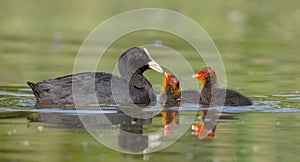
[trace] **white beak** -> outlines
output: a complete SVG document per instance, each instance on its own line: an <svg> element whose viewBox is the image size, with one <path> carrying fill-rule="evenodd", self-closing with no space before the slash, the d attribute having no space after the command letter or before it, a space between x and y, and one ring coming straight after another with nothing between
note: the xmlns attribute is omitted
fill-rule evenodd
<svg viewBox="0 0 300 162"><path fill-rule="evenodd" d="M163 70L158 63L153 60L149 61L151 62L148 62L149 67L154 70L160 73L161 73L165 72Z"/></svg>
<svg viewBox="0 0 300 162"><path fill-rule="evenodd" d="M148 62L149 67L154 70L160 73L161 73L165 72L163 70L158 63L151 58L149 53L147 49L145 48L143 48L143 49L150 59L152 61Z"/></svg>

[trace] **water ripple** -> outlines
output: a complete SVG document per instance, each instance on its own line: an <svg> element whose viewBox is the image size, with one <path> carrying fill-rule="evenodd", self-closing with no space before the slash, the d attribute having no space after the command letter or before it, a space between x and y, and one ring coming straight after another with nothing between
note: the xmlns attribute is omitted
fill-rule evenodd
<svg viewBox="0 0 300 162"><path fill-rule="evenodd" d="M269 96L263 95L253 95L252 98L254 100L253 105L249 106L240 106L234 107L228 106L224 106L222 111L230 113L237 113L258 111L263 112L271 112L288 113L286 112L294 113L298 113L300 110L300 103L298 102L300 99L300 93L291 93L289 94L274 94ZM67 113L71 114L78 113L78 110L68 110L61 108L56 107L49 109L35 109L35 105L36 101L31 93L29 88L20 88L16 87L14 91L0 91L0 106L3 108L0 108L0 112L14 111L31 112L42 112L46 113L50 112L61 113ZM173 107L168 109L172 109L182 111L196 111L207 110L207 108L202 108L199 104L191 103L184 103L179 107ZM97 111L87 108L87 110L82 110L82 113L105 113L111 111L115 111L118 109L110 107L105 108L100 106ZM143 111L156 112L162 111L164 107L159 104L143 108ZM220 108L215 108L216 110L220 110ZM158 100L160 95L157 95ZM12 87L9 88L12 89Z"/></svg>

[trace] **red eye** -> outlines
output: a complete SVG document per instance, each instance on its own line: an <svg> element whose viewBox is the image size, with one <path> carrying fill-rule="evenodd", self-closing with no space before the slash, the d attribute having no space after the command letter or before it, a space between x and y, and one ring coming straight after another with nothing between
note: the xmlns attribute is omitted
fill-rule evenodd
<svg viewBox="0 0 300 162"><path fill-rule="evenodd" d="M144 59L145 58L145 54L141 53L140 56L140 58Z"/></svg>

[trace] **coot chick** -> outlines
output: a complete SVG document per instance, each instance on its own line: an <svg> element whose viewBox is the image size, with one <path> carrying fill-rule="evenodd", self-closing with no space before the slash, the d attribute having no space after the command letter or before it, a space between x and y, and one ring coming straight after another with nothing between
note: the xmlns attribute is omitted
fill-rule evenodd
<svg viewBox="0 0 300 162"><path fill-rule="evenodd" d="M200 99L200 95L198 91L192 90L186 90L182 91L180 87L180 82L178 78L175 75L169 74L165 72L164 82L163 83L162 90L160 98L160 103L167 107L175 106L179 106L182 103L196 103L198 104Z"/></svg>
<svg viewBox="0 0 300 162"><path fill-rule="evenodd" d="M47 80L41 82L35 83L28 82L28 84L31 88L34 94L38 104L51 105L59 105L74 104L74 102L81 105L92 104L151 104L156 102L156 97L152 86L148 80L143 76L143 72L149 69L152 69L160 73L164 73L159 64L152 59L146 49L134 47L125 51L120 57L118 63L118 67L121 77L105 72L87 72L74 74Z"/></svg>
<svg viewBox="0 0 300 162"><path fill-rule="evenodd" d="M241 106L252 105L252 103L251 99L243 95L238 92L233 90L227 89L218 88L217 82L217 78L215 72L212 68L208 67L206 67L201 70L198 71L198 73L194 74L193 77L201 81L201 85L200 96L201 96L200 103L206 105L210 105L212 102L213 106L219 106L223 105L230 106ZM225 104L224 101L221 101L221 98L225 98Z"/></svg>
<svg viewBox="0 0 300 162"><path fill-rule="evenodd" d="M180 105L181 97L181 90L180 86L179 81L175 75L169 74L165 72L164 76L165 75L162 89L160 97L160 103L167 107L174 106L178 106Z"/></svg>

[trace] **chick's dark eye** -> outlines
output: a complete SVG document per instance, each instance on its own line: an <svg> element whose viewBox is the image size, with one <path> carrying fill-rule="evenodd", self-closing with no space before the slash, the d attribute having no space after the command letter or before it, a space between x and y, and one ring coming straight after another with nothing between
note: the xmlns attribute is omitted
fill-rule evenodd
<svg viewBox="0 0 300 162"><path fill-rule="evenodd" d="M170 81L176 85L180 84L179 83L178 79L173 77L173 78L170 79Z"/></svg>
<svg viewBox="0 0 300 162"><path fill-rule="evenodd" d="M173 82L174 82L174 78L171 78L170 81Z"/></svg>
<svg viewBox="0 0 300 162"><path fill-rule="evenodd" d="M210 69L209 67L205 67L202 71L204 73L208 72Z"/></svg>

